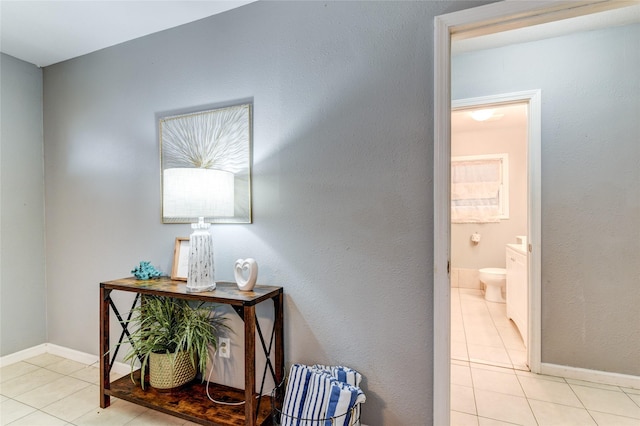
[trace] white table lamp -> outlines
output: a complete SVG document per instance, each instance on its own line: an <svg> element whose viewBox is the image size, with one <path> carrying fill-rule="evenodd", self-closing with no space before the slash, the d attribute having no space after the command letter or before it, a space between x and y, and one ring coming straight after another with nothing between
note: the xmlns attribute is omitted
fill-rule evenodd
<svg viewBox="0 0 640 426"><path fill-rule="evenodd" d="M210 224L205 222L205 217L223 217L234 216L234 175L229 172L219 170L199 168L173 168L164 170L164 189L168 202L164 204L164 215L178 217L199 217L198 222L191 225L193 230L190 239L187 282L187 292L193 292L211 291L215 289L213 240L209 230Z"/></svg>

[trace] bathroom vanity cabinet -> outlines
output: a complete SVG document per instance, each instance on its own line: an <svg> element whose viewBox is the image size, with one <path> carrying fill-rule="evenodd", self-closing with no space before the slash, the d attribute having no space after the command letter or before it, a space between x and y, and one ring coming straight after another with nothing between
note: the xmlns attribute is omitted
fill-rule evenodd
<svg viewBox="0 0 640 426"><path fill-rule="evenodd" d="M527 268L527 259L526 246L514 244L508 244L506 250L506 303L507 317L513 320L517 327L523 339L525 346L527 345L528 331L527 319L528 293L527 283L528 279Z"/></svg>

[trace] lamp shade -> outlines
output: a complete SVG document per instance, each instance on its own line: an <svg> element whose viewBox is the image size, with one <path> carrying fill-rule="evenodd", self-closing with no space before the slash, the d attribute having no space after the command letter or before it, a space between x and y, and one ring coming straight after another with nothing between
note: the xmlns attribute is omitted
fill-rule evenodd
<svg viewBox="0 0 640 426"><path fill-rule="evenodd" d="M230 172L212 169L198 168L172 168L163 170L163 179L164 194L163 201L163 213L165 217L182 218L215 217L230 217L234 215L234 175Z"/></svg>

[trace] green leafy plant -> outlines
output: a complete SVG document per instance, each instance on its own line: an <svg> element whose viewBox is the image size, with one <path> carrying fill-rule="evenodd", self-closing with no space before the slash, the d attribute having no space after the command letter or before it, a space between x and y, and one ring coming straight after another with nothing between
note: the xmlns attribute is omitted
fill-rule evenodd
<svg viewBox="0 0 640 426"><path fill-rule="evenodd" d="M135 329L131 334L131 348L123 360L130 362L133 373L137 359L141 363L141 384L144 389L145 373L149 367L149 360L152 353L161 353L174 354L172 360L179 351L184 351L188 353L192 365L196 370L204 373L209 355L209 346L217 349L217 336L223 330L229 330L225 323L226 319L216 312L216 306L205 302L190 302L186 300L159 296L143 295L140 304L134 308L131 323Z"/></svg>

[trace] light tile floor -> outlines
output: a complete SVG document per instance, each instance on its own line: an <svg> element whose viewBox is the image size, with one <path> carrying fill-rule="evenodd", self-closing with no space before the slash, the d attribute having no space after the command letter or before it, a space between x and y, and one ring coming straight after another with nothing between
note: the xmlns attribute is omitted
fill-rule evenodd
<svg viewBox="0 0 640 426"><path fill-rule="evenodd" d="M524 425L559 425L640 426L640 390L624 388L550 376L537 375L511 367L499 367L473 361L453 359L451 363L451 424L455 426ZM87 365L49 354L45 354L0 368L0 425L23 425L27 426L46 425L87 425L132 426L155 425L193 425L195 424L114 398L109 409L99 409L99 371L96 365ZM473 291L463 290L459 296L472 295Z"/></svg>
<svg viewBox="0 0 640 426"><path fill-rule="evenodd" d="M116 426L127 425L132 426L155 425L194 425L196 424L115 398L111 398L111 406L106 409L99 408L99 370L97 365L87 365L50 354L44 354L0 368L0 425L48 426L65 425L101 425Z"/></svg>
<svg viewBox="0 0 640 426"><path fill-rule="evenodd" d="M484 301L481 291L452 287L451 426L547 425L568 426L640 426L640 390L534 374L526 371L526 354L521 340L519 345L513 333L519 335L514 325L507 320L503 305Z"/></svg>
<svg viewBox="0 0 640 426"><path fill-rule="evenodd" d="M506 318L506 304L489 302L485 301L481 290L458 288L452 288L451 295L451 357L457 360L474 362L519 369L528 370L525 346L518 330L513 321Z"/></svg>

